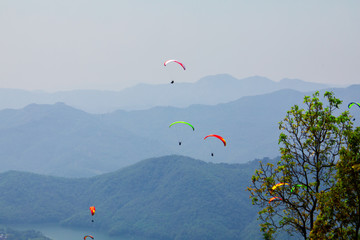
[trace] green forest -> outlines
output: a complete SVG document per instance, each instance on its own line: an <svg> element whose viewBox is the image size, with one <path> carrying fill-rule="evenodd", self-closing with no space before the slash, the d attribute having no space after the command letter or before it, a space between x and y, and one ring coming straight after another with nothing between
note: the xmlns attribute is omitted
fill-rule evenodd
<svg viewBox="0 0 360 240"><path fill-rule="evenodd" d="M260 236L258 227L254 222L256 218L256 208L252 207L246 187L248 186L251 175L258 164L258 160L244 164L208 163L190 158L176 155L171 155L158 158L149 159L118 171L89 178L72 179L40 175L31 173L12 171L7 172L0 175L0 206L2 210L0 217L0 223L60 223L65 226L74 227L93 227L107 231L110 235L130 235L142 237L149 239L241 239L248 235ZM96 206L96 214L92 217L88 208L92 205Z"/></svg>

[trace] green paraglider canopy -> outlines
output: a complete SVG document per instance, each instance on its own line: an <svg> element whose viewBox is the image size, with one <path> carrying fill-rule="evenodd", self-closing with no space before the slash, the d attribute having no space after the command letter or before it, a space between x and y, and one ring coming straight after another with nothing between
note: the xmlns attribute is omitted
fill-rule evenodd
<svg viewBox="0 0 360 240"><path fill-rule="evenodd" d="M193 130L194 132L195 128L193 127L194 126L189 123L184 121L177 121L172 123L168 126L171 127L173 125L180 123L185 124L190 126Z"/></svg>
<svg viewBox="0 0 360 240"><path fill-rule="evenodd" d="M350 102L348 105L349 110L353 105L358 105L356 106L360 107L360 103L354 102Z"/></svg>
<svg viewBox="0 0 360 240"><path fill-rule="evenodd" d="M301 184L296 184L298 185L293 186L291 190L291 192L292 192L299 187L303 187L308 188L306 186Z"/></svg>

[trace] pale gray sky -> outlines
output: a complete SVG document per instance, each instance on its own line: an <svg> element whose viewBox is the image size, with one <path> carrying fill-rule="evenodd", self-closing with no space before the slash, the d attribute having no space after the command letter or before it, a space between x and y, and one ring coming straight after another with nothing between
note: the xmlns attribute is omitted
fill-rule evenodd
<svg viewBox="0 0 360 240"><path fill-rule="evenodd" d="M184 82L193 82L206 75L227 73L239 78L257 75L264 76L276 81L285 78L297 78L307 81L335 84L349 84L360 83L360 1L355 0L215 0L86 0L0 0L0 88L40 89L49 91L79 89L91 89L118 90L141 83L169 83L169 75L162 63L168 59L178 59L186 65L187 70L178 74L177 78Z"/></svg>

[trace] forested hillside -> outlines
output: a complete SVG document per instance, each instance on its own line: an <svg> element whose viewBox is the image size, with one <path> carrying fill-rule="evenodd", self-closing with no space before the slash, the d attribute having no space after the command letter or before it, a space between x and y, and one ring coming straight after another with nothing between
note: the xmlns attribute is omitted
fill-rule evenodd
<svg viewBox="0 0 360 240"><path fill-rule="evenodd" d="M29 223L60 222L65 226L74 227L84 227L104 229L113 235L127 235L144 237L148 239L247 239L252 235L254 240L260 236L259 227L255 222L257 209L251 205L246 188L249 184L250 178L258 164L257 160L244 164L207 163L186 157L172 155L159 158L149 159L118 171L90 178L70 179L46 176L29 173L11 171L0 175L0 206L2 210L0 217L0 223ZM90 204L96 206L96 214L92 218L89 209Z"/></svg>

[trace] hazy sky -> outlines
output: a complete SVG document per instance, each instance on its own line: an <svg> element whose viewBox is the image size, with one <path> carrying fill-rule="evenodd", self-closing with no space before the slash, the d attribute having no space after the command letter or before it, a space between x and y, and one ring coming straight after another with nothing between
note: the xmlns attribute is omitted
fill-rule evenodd
<svg viewBox="0 0 360 240"><path fill-rule="evenodd" d="M260 75L277 81L283 78L297 78L307 81L336 84L347 84L360 83L360 1L355 0L208 0L54 0L0 0L0 88L40 89L49 91L77 89L95 89L118 90L141 83L169 83L169 71L162 65L166 59L178 59L186 65L187 70L173 73L179 81L193 82L207 75L227 73L239 78Z"/></svg>

